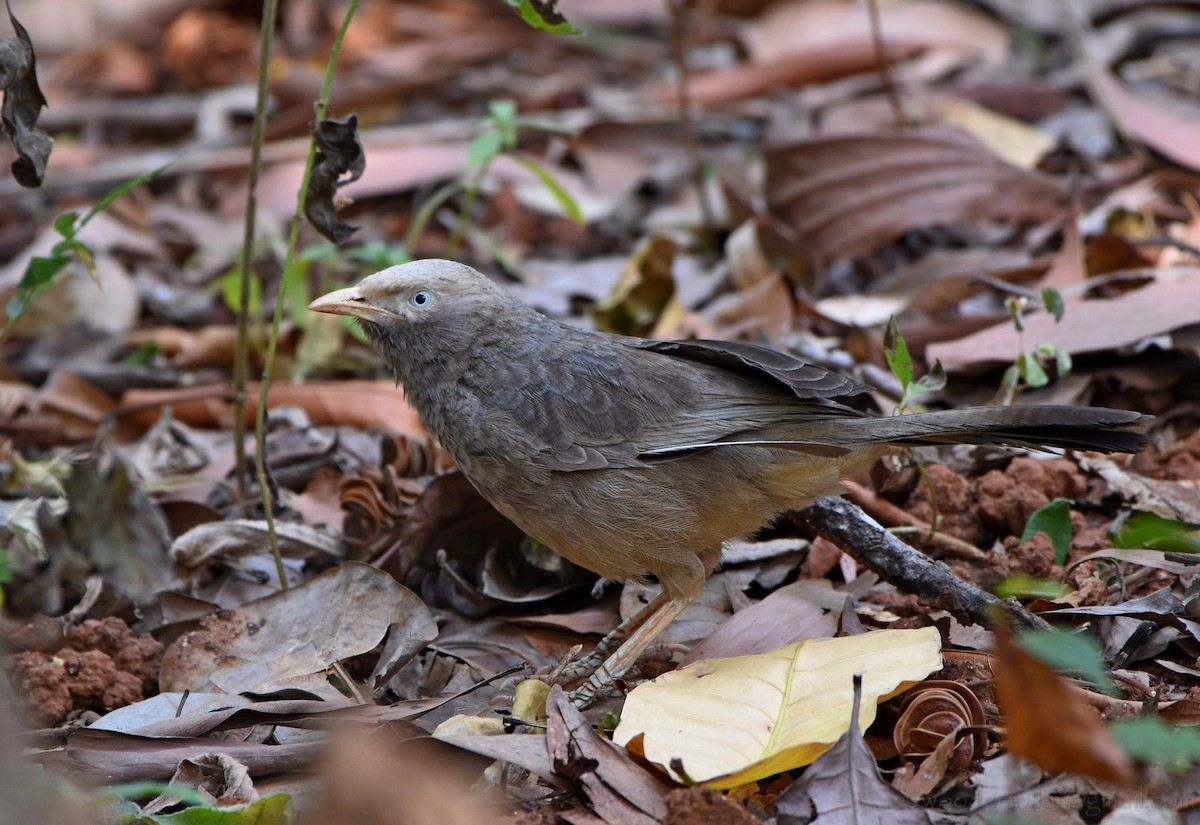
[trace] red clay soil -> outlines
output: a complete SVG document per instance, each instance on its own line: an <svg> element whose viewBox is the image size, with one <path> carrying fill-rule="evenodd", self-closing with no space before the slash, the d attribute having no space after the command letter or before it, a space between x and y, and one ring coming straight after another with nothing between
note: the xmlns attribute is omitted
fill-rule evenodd
<svg viewBox="0 0 1200 825"><path fill-rule="evenodd" d="M19 695L26 701L29 724L44 726L57 725L73 714L85 711L104 713L140 700L157 691L157 675L163 646L150 636L135 637L127 624L116 618L86 621L77 626L67 628L57 619L39 616L9 635L9 644L22 651L3 658L3 665L9 672Z"/></svg>

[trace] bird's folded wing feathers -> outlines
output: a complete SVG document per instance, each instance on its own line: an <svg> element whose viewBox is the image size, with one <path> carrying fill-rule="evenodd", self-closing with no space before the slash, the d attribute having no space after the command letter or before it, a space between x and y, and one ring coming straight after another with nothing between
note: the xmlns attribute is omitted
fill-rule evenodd
<svg viewBox="0 0 1200 825"><path fill-rule="evenodd" d="M649 381L639 384L648 394L635 405L642 413L635 419L615 420L614 411L630 409L630 404L614 403L605 393L621 394L631 384L611 379L633 365L619 357L620 347L610 352L612 359L590 360L587 375L572 374L566 386L547 385L541 397L531 402L542 418L559 424L547 432L575 434L569 442L548 444L534 459L535 463L555 471L566 472L621 467L640 467L716 448L748 446L769 446L823 456L843 455L848 449L825 438L807 439L802 429L805 420L852 417L862 414L840 402L869 391L867 385L785 354L748 344L720 341L631 341L625 344L687 361L697 380L673 387ZM673 397L680 389L688 398Z"/></svg>
<svg viewBox="0 0 1200 825"><path fill-rule="evenodd" d="M869 393L873 388L848 377L782 352L751 344L728 341L705 340L672 341L646 340L637 342L638 348L671 356L718 368L731 373L785 389L800 401L827 400L837 402Z"/></svg>

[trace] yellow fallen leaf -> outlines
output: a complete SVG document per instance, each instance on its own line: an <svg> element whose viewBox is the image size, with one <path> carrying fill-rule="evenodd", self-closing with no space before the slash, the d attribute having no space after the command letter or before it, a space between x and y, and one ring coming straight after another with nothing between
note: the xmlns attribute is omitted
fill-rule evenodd
<svg viewBox="0 0 1200 825"><path fill-rule="evenodd" d="M877 703L897 694L941 667L941 640L936 628L884 630L849 637L804 640L760 655L701 661L641 685L629 693L613 740L624 746L640 735L644 756L684 780L670 765L677 758L687 779L720 788L730 788L811 763L848 729L853 701L852 676L863 674L863 701L858 722L864 731L875 717Z"/></svg>
<svg viewBox="0 0 1200 825"><path fill-rule="evenodd" d="M504 731L504 721L498 716L485 717L459 714L446 719L435 728L432 734L433 738L440 738L467 735L502 735Z"/></svg>
<svg viewBox="0 0 1200 825"><path fill-rule="evenodd" d="M1016 119L1004 116L966 99L947 97L938 101L943 120L972 134L1000 157L1014 165L1026 169L1034 169L1042 158L1056 147L1056 140L1052 135Z"/></svg>

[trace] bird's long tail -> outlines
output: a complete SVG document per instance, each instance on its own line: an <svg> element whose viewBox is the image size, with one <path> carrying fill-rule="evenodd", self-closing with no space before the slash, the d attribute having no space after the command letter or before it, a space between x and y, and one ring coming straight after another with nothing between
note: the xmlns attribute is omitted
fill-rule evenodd
<svg viewBox="0 0 1200 825"><path fill-rule="evenodd" d="M970 408L877 418L843 418L836 422L840 436L835 443L847 445L881 442L911 446L962 443L968 444L1017 446L1030 448L1055 447L1106 452L1136 452L1157 439L1139 432L1125 429L1149 421L1152 417L1135 412L1096 407L1076 406L1000 406Z"/></svg>

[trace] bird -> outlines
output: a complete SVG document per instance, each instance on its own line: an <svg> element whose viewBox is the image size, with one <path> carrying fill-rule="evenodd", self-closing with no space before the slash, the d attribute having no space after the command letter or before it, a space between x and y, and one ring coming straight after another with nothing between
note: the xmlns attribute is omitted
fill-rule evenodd
<svg viewBox="0 0 1200 825"><path fill-rule="evenodd" d="M522 530L576 564L612 581L658 581L662 592L597 647L603 661L574 695L582 704L630 670L646 647L696 598L719 559L723 542L766 526L781 513L842 492L841 480L870 465L893 446L965 444L1135 452L1154 439L1132 428L1150 419L1139 412L1082 406L988 406L890 416L869 415L861 403L872 388L847 376L767 347L734 341L641 339L574 327L545 316L471 266L449 260L427 259L390 267L311 302L309 310L353 317L393 371L407 398L477 491Z"/></svg>

